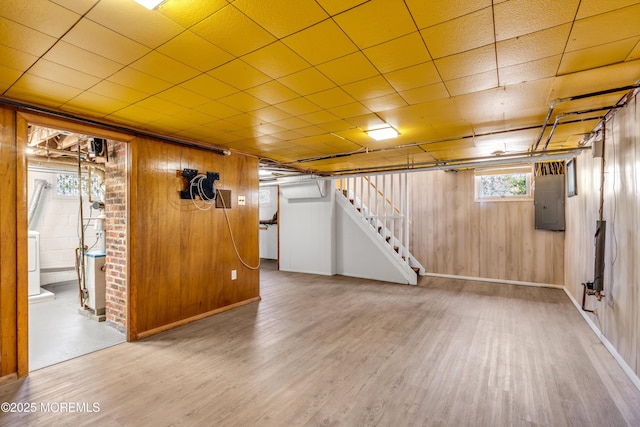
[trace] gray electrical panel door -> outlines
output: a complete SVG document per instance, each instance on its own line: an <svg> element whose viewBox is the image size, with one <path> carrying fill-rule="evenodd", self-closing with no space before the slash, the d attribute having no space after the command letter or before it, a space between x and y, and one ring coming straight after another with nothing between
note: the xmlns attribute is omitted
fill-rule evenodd
<svg viewBox="0 0 640 427"><path fill-rule="evenodd" d="M535 228L544 230L565 231L565 175L545 175L535 177L535 191L534 195L535 213Z"/></svg>

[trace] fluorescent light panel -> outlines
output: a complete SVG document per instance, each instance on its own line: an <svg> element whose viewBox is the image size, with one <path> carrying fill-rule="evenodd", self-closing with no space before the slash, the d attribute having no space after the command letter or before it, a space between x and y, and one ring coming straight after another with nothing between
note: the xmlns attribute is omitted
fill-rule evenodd
<svg viewBox="0 0 640 427"><path fill-rule="evenodd" d="M164 1L165 0L134 0L138 3L150 10L155 9L158 5Z"/></svg>
<svg viewBox="0 0 640 427"><path fill-rule="evenodd" d="M374 139L378 141L383 140L394 138L398 137L398 132L394 129L390 127L385 128L377 129L367 131L367 134Z"/></svg>

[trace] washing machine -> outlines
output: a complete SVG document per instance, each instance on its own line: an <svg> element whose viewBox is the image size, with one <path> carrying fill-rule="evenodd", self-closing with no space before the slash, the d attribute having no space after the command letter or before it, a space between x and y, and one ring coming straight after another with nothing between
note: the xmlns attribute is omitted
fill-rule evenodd
<svg viewBox="0 0 640 427"><path fill-rule="evenodd" d="M30 229L28 232L28 295L31 296L40 294L40 233Z"/></svg>

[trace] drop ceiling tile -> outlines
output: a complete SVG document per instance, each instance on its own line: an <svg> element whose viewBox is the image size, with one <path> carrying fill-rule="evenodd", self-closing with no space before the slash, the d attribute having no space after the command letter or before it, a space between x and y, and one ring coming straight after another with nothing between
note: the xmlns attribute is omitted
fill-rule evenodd
<svg viewBox="0 0 640 427"><path fill-rule="evenodd" d="M210 99L219 99L237 92L237 89L207 74L202 74L194 78L183 82L180 86L197 93Z"/></svg>
<svg viewBox="0 0 640 427"><path fill-rule="evenodd" d="M381 76L377 76L342 86L342 89L355 99L361 101L367 99L376 98L382 96L391 94L395 92L394 88Z"/></svg>
<svg viewBox="0 0 640 427"><path fill-rule="evenodd" d="M0 58L2 58L2 65L8 68L19 71L25 71L37 61L38 57L19 50L8 47L0 44Z"/></svg>
<svg viewBox="0 0 640 427"><path fill-rule="evenodd" d="M365 49L363 52L381 73L385 73L408 67L431 60L422 38L418 32L414 32L405 36Z"/></svg>
<svg viewBox="0 0 640 427"><path fill-rule="evenodd" d="M192 68L156 51L153 51L130 65L130 67L136 70L176 84L183 82L200 74L196 69Z"/></svg>
<svg viewBox="0 0 640 427"><path fill-rule="evenodd" d="M310 123L298 117L292 117L282 120L276 121L273 123L285 129L289 130L293 130L306 127L310 125ZM291 139L292 134L280 133L279 137L283 139ZM299 137L302 135L296 132L295 137Z"/></svg>
<svg viewBox="0 0 640 427"><path fill-rule="evenodd" d="M558 73L561 75L604 66L624 61L640 40L640 36L628 39L609 43L598 46L570 52L566 52L563 56Z"/></svg>
<svg viewBox="0 0 640 427"><path fill-rule="evenodd" d="M50 0L50 1L66 8L81 15L83 15L100 0Z"/></svg>
<svg viewBox="0 0 640 427"><path fill-rule="evenodd" d="M358 47L362 49L388 41L415 31L416 29L411 16L402 0L372 0L334 17L335 21L355 43Z"/></svg>
<svg viewBox="0 0 640 427"><path fill-rule="evenodd" d="M550 57L511 66L505 67L501 67L498 71L500 85L510 85L552 77L555 77L563 55L556 55Z"/></svg>
<svg viewBox="0 0 640 427"><path fill-rule="evenodd" d="M244 126L230 122L226 120L218 120L205 126L213 131L218 132L230 132L239 130L244 128ZM239 140L239 138L235 137L232 139Z"/></svg>
<svg viewBox="0 0 640 427"><path fill-rule="evenodd" d="M148 74L129 68L125 68L110 76L107 80L111 82L137 90L149 94L154 94L160 92L169 88L172 84L164 80L158 79Z"/></svg>
<svg viewBox="0 0 640 427"><path fill-rule="evenodd" d="M488 45L483 47L462 53L439 59L434 61L437 68L443 80L447 81L485 72L496 69L496 62L495 49L494 45Z"/></svg>
<svg viewBox="0 0 640 427"><path fill-rule="evenodd" d="M632 51L625 60L627 61L631 61L635 60L640 59L640 43L638 43L634 48Z"/></svg>
<svg viewBox="0 0 640 427"><path fill-rule="evenodd" d="M273 136L283 140L284 141L292 141L298 139L302 137L302 135L292 130L287 131L271 135Z"/></svg>
<svg viewBox="0 0 640 427"><path fill-rule="evenodd" d="M133 1L127 0L100 1L85 17L150 48L156 48L184 31L183 27L154 10L149 10Z"/></svg>
<svg viewBox="0 0 640 427"><path fill-rule="evenodd" d="M419 29L421 29L445 22L474 12L492 5L492 0L476 0L454 1L438 1L438 2L419 0L407 0L406 3Z"/></svg>
<svg viewBox="0 0 640 427"><path fill-rule="evenodd" d="M159 47L158 51L174 59L201 71L205 72L230 61L235 57L190 31L186 31Z"/></svg>
<svg viewBox="0 0 640 427"><path fill-rule="evenodd" d="M317 0L317 3L321 5L330 15L335 15L357 6L368 1L369 0Z"/></svg>
<svg viewBox="0 0 640 427"><path fill-rule="evenodd" d="M27 102L32 102L42 105L57 107L74 98L80 94L82 90L33 75L25 74L4 94L11 97Z"/></svg>
<svg viewBox="0 0 640 427"><path fill-rule="evenodd" d="M88 114L94 116L103 117L128 106L126 102L121 101L105 96L90 92L83 92L76 97L65 104L61 108L66 111L70 111L86 115Z"/></svg>
<svg viewBox="0 0 640 427"><path fill-rule="evenodd" d="M338 132L350 129L354 126L345 120L336 120L319 124L317 125L329 132Z"/></svg>
<svg viewBox="0 0 640 427"><path fill-rule="evenodd" d="M210 0L204 1L182 0L172 0L163 3L158 9L158 12L174 21L187 29L213 14L228 4L227 0Z"/></svg>
<svg viewBox="0 0 640 427"><path fill-rule="evenodd" d="M563 53L568 39L571 28L571 24L565 24L554 27L522 36L498 42L496 46L499 67L506 67L517 64L525 63Z"/></svg>
<svg viewBox="0 0 640 427"><path fill-rule="evenodd" d="M240 113L237 109L233 108L216 101L213 101L206 104L196 107L195 110L218 118L223 119L236 115Z"/></svg>
<svg viewBox="0 0 640 427"><path fill-rule="evenodd" d="M260 120L256 117L247 113L243 113L238 115L227 118L226 121L240 126L242 128L235 129L234 128L234 132L243 128L252 128L260 124Z"/></svg>
<svg viewBox="0 0 640 427"><path fill-rule="evenodd" d="M55 38L12 21L0 16L0 40L2 40L2 45L30 54L37 56L41 56L43 54L57 42Z"/></svg>
<svg viewBox="0 0 640 427"><path fill-rule="evenodd" d="M336 107L330 108L328 110L339 118L344 119L363 115L372 113L371 111L359 102L355 102L353 103L347 104Z"/></svg>
<svg viewBox="0 0 640 427"><path fill-rule="evenodd" d="M597 15L637 4L637 0L609 0L605 1L599 0L581 0L580 5L576 19L580 20L581 19L592 16Z"/></svg>
<svg viewBox="0 0 640 427"><path fill-rule="evenodd" d="M127 38L90 20L83 19L64 36L63 40L73 45L88 51L98 53L104 57L124 65L128 64L142 57L150 51L148 47Z"/></svg>
<svg viewBox="0 0 640 427"><path fill-rule="evenodd" d="M29 69L28 74L34 75L46 79L50 80L79 89L85 90L91 87L100 81L100 78L80 72L47 60L42 59Z"/></svg>
<svg viewBox="0 0 640 427"><path fill-rule="evenodd" d="M321 110L319 111L303 115L300 118L312 124L316 125L320 125L324 123L338 121L338 117L331 113L325 110ZM321 126L323 129L325 128Z"/></svg>
<svg viewBox="0 0 640 427"><path fill-rule="evenodd" d="M242 58L245 62L269 76L275 79L281 77L291 74L309 67L308 63L284 44L280 42L275 42L246 55Z"/></svg>
<svg viewBox="0 0 640 427"><path fill-rule="evenodd" d="M407 106L407 104L403 98L399 95L395 93L383 96L364 100L361 101L366 107L372 111L376 112L380 112Z"/></svg>
<svg viewBox="0 0 640 427"><path fill-rule="evenodd" d="M280 78L279 82L293 90L299 94L306 95L327 90L335 87L334 83L332 82L315 68L311 67L306 69L284 77Z"/></svg>
<svg viewBox="0 0 640 427"><path fill-rule="evenodd" d="M377 71L363 54L359 52L354 53L316 66L320 71L337 84L341 85L350 83L377 75Z"/></svg>
<svg viewBox="0 0 640 427"><path fill-rule="evenodd" d="M135 105L142 108L146 110L162 113L164 115L170 115L175 114L184 109L184 106L178 104L172 101L167 100L156 95L144 99L136 103Z"/></svg>
<svg viewBox="0 0 640 427"><path fill-rule="evenodd" d="M67 67L101 78L107 78L122 68L121 64L70 44L63 41L60 41L48 51L43 58Z"/></svg>
<svg viewBox="0 0 640 427"><path fill-rule="evenodd" d="M571 36L567 45L567 51L573 51L593 47L634 37L640 36L640 3L634 6L628 7L610 12L576 21L571 31Z"/></svg>
<svg viewBox="0 0 640 427"><path fill-rule="evenodd" d="M0 94L6 90L20 78L23 72L17 70L5 67L0 64Z"/></svg>
<svg viewBox="0 0 640 427"><path fill-rule="evenodd" d="M208 74L219 79L224 82L230 84L238 89L243 90L265 83L271 79L269 76L257 70L253 67L239 59L238 59L210 71Z"/></svg>
<svg viewBox="0 0 640 427"><path fill-rule="evenodd" d="M269 33L237 9L231 5L228 5L202 21L191 28L192 31L231 54L236 56L240 56L265 46L276 40L274 36Z"/></svg>
<svg viewBox="0 0 640 427"><path fill-rule="evenodd" d="M297 98L299 95L278 81L273 80L263 84L246 90L246 92L269 104L275 104Z"/></svg>
<svg viewBox="0 0 640 427"><path fill-rule="evenodd" d="M495 69L486 72L463 77L458 79L450 80L444 82L450 94L454 96L473 92L477 92L496 87L498 86L498 75Z"/></svg>
<svg viewBox="0 0 640 427"><path fill-rule="evenodd" d="M302 97L287 101L277 104L276 107L290 114L295 116L299 116L310 113L320 110L320 107L319 107L306 99Z"/></svg>
<svg viewBox="0 0 640 427"><path fill-rule="evenodd" d="M235 0L232 5L240 10L254 21L278 38L282 38L294 33L328 18L327 13L313 0L280 0L276 2L257 2L253 0Z"/></svg>
<svg viewBox="0 0 640 427"><path fill-rule="evenodd" d="M117 122L125 121L129 123L144 127L144 124L153 122L165 118L166 115L157 111L152 111L137 105L132 105L115 112L106 117Z"/></svg>
<svg viewBox="0 0 640 427"><path fill-rule="evenodd" d="M361 133L366 130L370 130L385 127L389 125L375 114L370 113L362 115L348 118L344 119L358 129L356 133ZM366 137L369 138L369 136L365 134Z"/></svg>
<svg viewBox="0 0 640 427"><path fill-rule="evenodd" d="M424 63L400 70L390 73L385 74L385 77L394 88L398 91L403 91L422 87L442 81L433 62L429 61Z"/></svg>
<svg viewBox="0 0 640 427"><path fill-rule="evenodd" d="M418 104L438 99L450 97L445 85L441 82L433 84L401 92L399 93L408 104Z"/></svg>
<svg viewBox="0 0 640 427"><path fill-rule="evenodd" d="M275 122L280 120L284 120L292 117L290 114L283 111L274 106L271 106L260 109L251 112L252 115L259 118L261 121L268 122Z"/></svg>
<svg viewBox="0 0 640 427"><path fill-rule="evenodd" d="M53 37L59 38L69 30L79 19L80 15L66 8L49 1L2 1L0 4L0 16L4 17L14 22L18 22L27 27Z"/></svg>
<svg viewBox="0 0 640 427"><path fill-rule="evenodd" d="M432 57L435 59L463 52L493 43L494 43L494 33L492 8L488 7L452 20L422 30L421 33ZM468 30L473 27L473 31Z"/></svg>
<svg viewBox="0 0 640 427"><path fill-rule="evenodd" d="M157 96L166 100L188 108L194 108L201 105L207 104L210 100L209 98L180 86L174 86L158 94Z"/></svg>
<svg viewBox="0 0 640 427"><path fill-rule="evenodd" d="M282 41L308 62L315 65L329 61L354 52L358 49L353 43L333 20L325 20L311 27L290 36L282 40Z"/></svg>
<svg viewBox="0 0 640 427"><path fill-rule="evenodd" d="M561 2L550 0L512 0L494 5L496 40L500 41L564 24L572 22L581 0L568 0ZM536 16L536 20L531 18Z"/></svg>
<svg viewBox="0 0 640 427"><path fill-rule="evenodd" d="M285 129L272 123L261 123L254 128L262 135L270 135L283 132L283 131L287 130Z"/></svg>
<svg viewBox="0 0 640 427"><path fill-rule="evenodd" d="M181 120L185 122L193 123L197 125L206 125L211 123L217 120L217 118L194 109L186 109L178 112L172 115L176 119Z"/></svg>
<svg viewBox="0 0 640 427"><path fill-rule="evenodd" d="M355 99L349 95L342 89L338 87L334 87L334 88L315 93L310 95L306 96L307 99L319 106L323 108L330 108L352 103L354 103Z"/></svg>
<svg viewBox="0 0 640 427"><path fill-rule="evenodd" d="M238 93L219 99L219 102L236 109L240 111L247 112L259 109L268 106L268 104L249 94L245 92L238 92Z"/></svg>

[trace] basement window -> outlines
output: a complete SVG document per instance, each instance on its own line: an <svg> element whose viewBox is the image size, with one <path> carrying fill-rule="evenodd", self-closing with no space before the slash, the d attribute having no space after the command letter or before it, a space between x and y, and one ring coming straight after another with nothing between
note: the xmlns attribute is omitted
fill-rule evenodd
<svg viewBox="0 0 640 427"><path fill-rule="evenodd" d="M56 196L68 196L79 197L79 184L78 175L74 173L66 174L68 173L58 173L56 176ZM91 196L93 200L104 200L104 189L101 185L98 175L91 175ZM82 193L83 197L88 197L88 191L87 187L88 183L87 175L83 175L82 180Z"/></svg>
<svg viewBox="0 0 640 427"><path fill-rule="evenodd" d="M476 169L475 174L475 202L496 201L520 201L532 199L531 184L532 171L530 166L522 167L504 167L497 169Z"/></svg>

